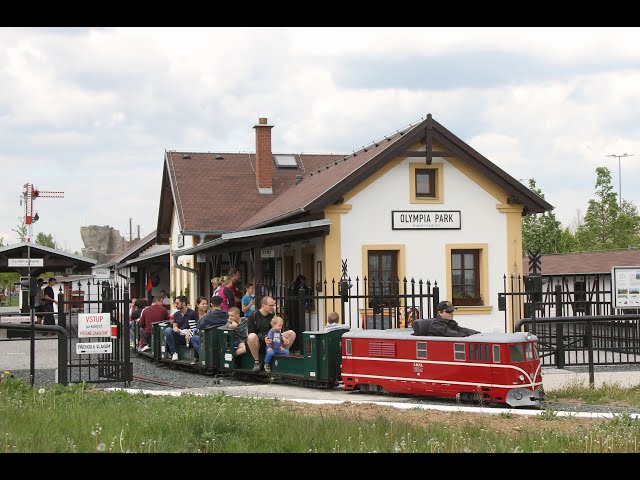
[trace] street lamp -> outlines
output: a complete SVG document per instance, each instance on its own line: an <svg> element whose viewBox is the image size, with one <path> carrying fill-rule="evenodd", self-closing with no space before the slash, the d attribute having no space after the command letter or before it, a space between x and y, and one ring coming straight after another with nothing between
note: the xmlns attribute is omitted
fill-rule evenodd
<svg viewBox="0 0 640 480"><path fill-rule="evenodd" d="M619 204L621 208L622 199L621 192L621 158L626 157L633 156L633 154L629 154L625 153L621 155L612 154L610 155L606 155L606 157L614 157L618 158L619 164Z"/></svg>

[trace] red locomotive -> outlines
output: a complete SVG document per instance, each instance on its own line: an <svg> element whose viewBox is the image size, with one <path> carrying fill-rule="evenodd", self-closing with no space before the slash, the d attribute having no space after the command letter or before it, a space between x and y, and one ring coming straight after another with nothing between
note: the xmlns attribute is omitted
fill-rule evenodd
<svg viewBox="0 0 640 480"><path fill-rule="evenodd" d="M460 401L476 401L488 404L508 405L512 407L540 407L544 397L537 337L530 333L518 332L509 334L499 333L482 333L464 337L450 337L426 336L421 333L429 331L429 318L414 321L414 329L366 330L355 330L344 333L342 340L342 379L345 391L357 389L366 392L381 392L455 398Z"/></svg>

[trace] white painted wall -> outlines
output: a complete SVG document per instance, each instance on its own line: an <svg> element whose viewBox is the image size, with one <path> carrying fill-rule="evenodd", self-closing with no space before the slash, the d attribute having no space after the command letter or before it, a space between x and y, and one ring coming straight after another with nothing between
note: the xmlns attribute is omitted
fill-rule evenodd
<svg viewBox="0 0 640 480"><path fill-rule="evenodd" d="M459 324L485 332L504 332L504 313L497 310L498 293L502 290L502 277L508 270L506 255L506 215L495 209L499 201L443 159L437 157L432 163L443 163L444 187L444 204L411 204L409 188L409 162L416 163L415 159L406 159L352 198L348 203L352 205L351 211L342 216L342 254L348 261L348 270L351 277L366 274L366 266L362 266L362 244L404 244L406 256L405 271L409 279L437 281L440 291L440 300L447 299L450 293L446 291L446 266L445 245L449 243L488 243L488 262L489 298L485 299L485 304L494 305L490 315L458 315ZM391 215L392 210L428 211L447 210L461 210L461 230L392 230Z"/></svg>

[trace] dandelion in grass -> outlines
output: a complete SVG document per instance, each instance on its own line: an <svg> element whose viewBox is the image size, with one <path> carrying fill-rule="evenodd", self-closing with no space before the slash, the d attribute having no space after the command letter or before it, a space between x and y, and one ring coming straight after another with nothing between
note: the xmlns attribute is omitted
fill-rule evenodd
<svg viewBox="0 0 640 480"><path fill-rule="evenodd" d="M42 395L43 394L45 393L45 389L41 387L38 391L38 393Z"/></svg>
<svg viewBox="0 0 640 480"><path fill-rule="evenodd" d="M102 452L106 451L106 446L105 444L101 442L96 446L96 450L100 452Z"/></svg>

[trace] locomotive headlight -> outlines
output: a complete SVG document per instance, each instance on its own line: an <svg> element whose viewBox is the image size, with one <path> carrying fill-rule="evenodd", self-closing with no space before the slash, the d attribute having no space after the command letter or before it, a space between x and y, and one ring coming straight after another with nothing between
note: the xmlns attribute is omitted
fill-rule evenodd
<svg viewBox="0 0 640 480"><path fill-rule="evenodd" d="M521 375L518 377L520 381L524 381L525 379L524 375Z"/></svg>

